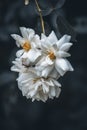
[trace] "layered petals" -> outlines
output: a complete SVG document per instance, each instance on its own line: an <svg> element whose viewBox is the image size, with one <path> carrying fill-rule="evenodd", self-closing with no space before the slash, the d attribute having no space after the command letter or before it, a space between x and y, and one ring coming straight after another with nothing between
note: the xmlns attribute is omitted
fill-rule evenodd
<svg viewBox="0 0 87 130"><path fill-rule="evenodd" d="M42 74L45 73L46 77L50 74L53 69L56 69L57 71L60 75L61 76L62 76L68 71L73 71L73 68L66 58L67 57L71 56L67 51L69 50L72 45L72 43L70 43L71 36L67 35L65 35L60 39L58 40L53 30L50 35L47 38L43 33L41 41L41 49L43 53L43 56L41 60L36 64L36 69L37 67L39 71L42 71ZM50 73L48 73L44 72L46 71Z"/></svg>
<svg viewBox="0 0 87 130"><path fill-rule="evenodd" d="M22 63L21 59L16 58L15 61L11 62L14 64L11 68L11 71L22 73L27 71L27 69Z"/></svg>
<svg viewBox="0 0 87 130"><path fill-rule="evenodd" d="M19 78L17 79L19 86L19 87L22 92L23 96L26 96L28 98L32 98L32 101L36 100L40 101L38 100L42 100L44 103L48 98L52 98L53 99L54 97L58 97L59 93L60 95L61 84L57 81L50 77L46 79L47 78L38 77L36 73L32 73L31 71L28 73L24 73L20 74Z"/></svg>

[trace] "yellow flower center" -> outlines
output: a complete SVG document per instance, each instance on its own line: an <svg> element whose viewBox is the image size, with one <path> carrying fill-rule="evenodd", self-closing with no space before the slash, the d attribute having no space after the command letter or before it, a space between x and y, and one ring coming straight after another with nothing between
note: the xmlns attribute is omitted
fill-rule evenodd
<svg viewBox="0 0 87 130"><path fill-rule="evenodd" d="M35 78L33 81L33 83L35 83L42 78L37 77L39 78Z"/></svg>
<svg viewBox="0 0 87 130"><path fill-rule="evenodd" d="M25 51L29 51L31 48L30 42L29 41L25 41L25 42L22 47Z"/></svg>
<svg viewBox="0 0 87 130"><path fill-rule="evenodd" d="M54 60L56 57L54 53L55 52L50 52L52 51L48 52L48 55L51 60Z"/></svg>
<svg viewBox="0 0 87 130"><path fill-rule="evenodd" d="M41 78L44 78L42 79L47 80L49 77L46 78L42 77L38 77L38 78L33 79L33 83L35 83L39 80L41 80Z"/></svg>

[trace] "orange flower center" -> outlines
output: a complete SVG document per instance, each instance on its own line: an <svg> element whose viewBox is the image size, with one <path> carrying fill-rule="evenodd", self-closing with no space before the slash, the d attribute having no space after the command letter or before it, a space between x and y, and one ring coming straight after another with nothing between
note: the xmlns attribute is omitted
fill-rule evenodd
<svg viewBox="0 0 87 130"><path fill-rule="evenodd" d="M30 42L29 41L25 41L25 42L22 47L24 47L22 48L26 51L29 51L31 48Z"/></svg>
<svg viewBox="0 0 87 130"><path fill-rule="evenodd" d="M49 52L48 55L51 60L54 60L56 57L54 53L53 52Z"/></svg>

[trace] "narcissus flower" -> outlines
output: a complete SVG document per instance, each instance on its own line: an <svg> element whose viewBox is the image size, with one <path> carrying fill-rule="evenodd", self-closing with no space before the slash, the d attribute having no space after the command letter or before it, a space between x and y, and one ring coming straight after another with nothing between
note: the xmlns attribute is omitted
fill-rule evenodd
<svg viewBox="0 0 87 130"><path fill-rule="evenodd" d="M53 76L52 78L52 74L51 76L50 74L48 78L44 78L37 75L37 73L35 69L29 68L30 69L26 72L28 73L21 73L17 80L18 82L19 89L22 91L23 96L26 96L27 98L31 98L33 102L35 99L39 101L40 100L42 100L44 102L49 98L53 99L55 97L59 97L61 90L61 85L57 80L56 82L56 78L55 80Z"/></svg>
<svg viewBox="0 0 87 130"><path fill-rule="evenodd" d="M53 30L50 35L47 37L43 34L42 33L41 42L41 49L43 54L41 60L36 64L36 68L40 73L43 77L47 77L54 68L55 68L58 73L62 76L68 71L73 71L73 68L69 62L66 58L67 57L68 57L71 55L67 52L72 45L72 43L70 43L71 36L67 35L64 35L59 41L57 38Z"/></svg>

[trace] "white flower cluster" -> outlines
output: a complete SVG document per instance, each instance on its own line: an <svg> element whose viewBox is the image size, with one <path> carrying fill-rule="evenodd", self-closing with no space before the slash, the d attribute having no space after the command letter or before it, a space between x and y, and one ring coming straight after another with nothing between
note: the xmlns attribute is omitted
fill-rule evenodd
<svg viewBox="0 0 87 130"><path fill-rule="evenodd" d="M73 68L69 62L69 61L65 58L70 56L71 55L67 52L72 45L72 43L70 43L71 36L67 35L65 35L60 39L58 40L53 30L50 35L48 37L44 34L41 34L41 38L36 34L35 34L34 30L29 28L21 27L20 29L22 36L22 37L18 35L14 34L11 35L16 41L17 46L22 48L21 50L17 51L16 55L16 59L13 62L14 65L11 68L11 70L19 73L19 77L17 78L18 84L19 89L22 91L23 96L25 96L32 99L32 101L37 100L41 100L44 102L49 98L53 99L55 97L59 97L61 90L61 85L58 81L59 77L64 75L67 71L73 71Z"/></svg>

